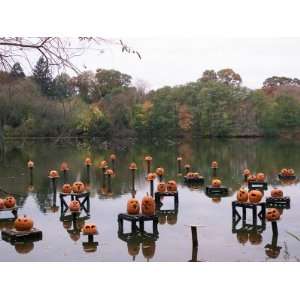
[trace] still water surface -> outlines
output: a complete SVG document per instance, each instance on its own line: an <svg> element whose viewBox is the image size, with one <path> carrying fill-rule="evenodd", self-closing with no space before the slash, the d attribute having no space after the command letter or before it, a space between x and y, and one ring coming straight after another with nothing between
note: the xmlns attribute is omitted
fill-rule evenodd
<svg viewBox="0 0 300 300"><path fill-rule="evenodd" d="M205 140L192 143L188 142L176 143L166 146L162 143L145 145L137 144L128 150L106 149L87 143L64 143L57 145L51 142L8 142L0 163L0 188L20 195L17 200L20 207L19 214L26 214L34 219L35 226L43 231L43 239L33 244L14 246L0 239L0 261L188 261L192 259L192 245L190 228L185 225L196 224L203 225L198 230L199 247L197 259L201 261L298 261L300 257L300 241L288 233L300 236L300 203L299 199L300 187L298 182L291 184L282 184L277 178L278 171L285 166L295 168L296 174L300 174L300 161L299 142L293 141L250 139L232 139L228 140ZM152 169L161 166L166 170L166 180L175 179L179 185L179 209L177 215L161 216L158 224L159 238L138 251L138 244L128 244L119 238L117 218L118 214L126 211L126 204L131 195L131 183L128 166L133 160L138 166L135 185L137 193L135 198L140 199L149 191L149 183L145 180L146 168L143 158L147 155L152 155L153 161ZM282 188L285 195L291 197L291 209L285 210L278 224L279 233L276 248L272 253L266 251L265 246L272 243L272 231L270 223L266 223L266 228L263 232L241 233L237 236L233 231L231 202L236 198L236 192L243 183L242 170L247 167L254 172L265 172L270 187L265 193L265 197L269 195L272 185ZM86 171L83 160L88 156L92 157L94 165L91 169L90 187L91 195L91 205L90 218L84 222L96 224L100 233L94 238L99 244L95 252L85 252L82 243L87 241L88 237L72 232L72 223L60 221L60 202L57 195L56 209L52 199L51 186L47 176L50 169L59 169L61 162L66 161L71 169L68 175L68 181L82 180L86 182ZM205 185L211 180L210 162L216 159L219 163L218 175L230 190L229 196L218 199L212 199L206 196L204 187L195 190L184 185L182 176L178 176L176 156L183 156L183 164L190 163L194 171L199 171L206 179ZM108 160L111 153L117 154L116 175L112 180L112 195L107 195L102 179L100 169L96 167L103 158ZM32 187L30 183L27 162L31 158L35 163ZM163 209L172 209L172 198L165 198ZM11 226L11 222L0 221L1 229ZM9 213L2 211L0 218L10 217ZM59 189L64 180L61 175L58 184ZM251 223L250 213L247 222Z"/></svg>

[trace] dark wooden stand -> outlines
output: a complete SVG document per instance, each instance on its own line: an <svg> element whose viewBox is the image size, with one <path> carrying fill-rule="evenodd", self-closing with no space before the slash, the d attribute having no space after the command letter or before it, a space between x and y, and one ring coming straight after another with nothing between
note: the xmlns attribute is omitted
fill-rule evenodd
<svg viewBox="0 0 300 300"><path fill-rule="evenodd" d="M228 188L224 186L218 187L207 186L206 189L206 195L211 196L227 196L228 194Z"/></svg>
<svg viewBox="0 0 300 300"><path fill-rule="evenodd" d="M251 190L255 190L253 189L260 190L267 190L268 188L268 183L266 182L259 182L255 181L251 181L249 182L248 183L248 189Z"/></svg>
<svg viewBox="0 0 300 300"><path fill-rule="evenodd" d="M84 210L88 216L90 212L90 193L88 192L79 194L72 193L70 194L60 193L61 209L61 215L64 215L69 209L68 205L66 201L66 198L70 198L71 202L72 200L76 200L80 202L81 211L82 210Z"/></svg>
<svg viewBox="0 0 300 300"><path fill-rule="evenodd" d="M296 180L297 177L295 175L291 176L284 176L280 174L278 174L278 178L281 180Z"/></svg>
<svg viewBox="0 0 300 300"><path fill-rule="evenodd" d="M155 192L155 201L157 206L161 206L161 197L174 197L174 201L178 203L179 200L178 195L178 191L174 192Z"/></svg>
<svg viewBox="0 0 300 300"><path fill-rule="evenodd" d="M266 200L266 207L269 208L289 209L290 209L290 199L289 197L275 198L271 197L267 197Z"/></svg>
<svg viewBox="0 0 300 300"><path fill-rule="evenodd" d="M11 212L13 214L14 218L14 219L18 217L18 208L20 207L16 206L12 208L8 208L0 209L0 213L3 212Z"/></svg>
<svg viewBox="0 0 300 300"><path fill-rule="evenodd" d="M14 244L18 242L28 242L28 241L32 242L42 240L42 231L35 228L31 229L33 230L27 231L17 231L14 229L6 229L2 230L1 235L3 240L12 244Z"/></svg>
<svg viewBox="0 0 300 300"><path fill-rule="evenodd" d="M194 178L189 178L186 176L184 176L184 182L187 184L197 184L201 185L204 184L205 180L204 177L200 176L202 177Z"/></svg>

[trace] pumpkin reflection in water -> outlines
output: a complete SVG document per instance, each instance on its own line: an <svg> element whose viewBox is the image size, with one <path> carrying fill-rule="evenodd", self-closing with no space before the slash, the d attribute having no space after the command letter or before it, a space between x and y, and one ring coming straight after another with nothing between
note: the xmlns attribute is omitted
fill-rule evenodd
<svg viewBox="0 0 300 300"><path fill-rule="evenodd" d="M236 236L239 243L243 244L243 245L247 243L249 238L248 233L246 230L240 230L238 231Z"/></svg>
<svg viewBox="0 0 300 300"><path fill-rule="evenodd" d="M158 216L158 220L159 224L164 225L162 224L166 224L167 218L167 216L163 214L161 214Z"/></svg>
<svg viewBox="0 0 300 300"><path fill-rule="evenodd" d="M156 246L155 241L147 240L142 243L142 252L144 257L148 260L154 257Z"/></svg>
<svg viewBox="0 0 300 300"><path fill-rule="evenodd" d="M127 242L128 254L133 257L137 256L139 254L140 250L140 243L137 241L132 240L134 241L129 241Z"/></svg>
<svg viewBox="0 0 300 300"><path fill-rule="evenodd" d="M70 194L72 192L72 188L71 184L64 184L62 187L62 192L66 194Z"/></svg>
<svg viewBox="0 0 300 300"><path fill-rule="evenodd" d="M220 203L221 201L221 197L213 197L212 200L213 203Z"/></svg>
<svg viewBox="0 0 300 300"><path fill-rule="evenodd" d="M80 233L76 232L70 232L69 235L71 239L72 240L76 242L77 241L80 239Z"/></svg>
<svg viewBox="0 0 300 300"><path fill-rule="evenodd" d="M162 176L163 176L165 172L164 168L160 167L156 169L156 174L161 177Z"/></svg>
<svg viewBox="0 0 300 300"><path fill-rule="evenodd" d="M170 192L176 192L177 190L177 184L175 180L171 180L167 182L167 191Z"/></svg>
<svg viewBox="0 0 300 300"><path fill-rule="evenodd" d="M54 179L55 178L59 178L59 175L57 171L55 170L50 170L49 172L49 176L47 177Z"/></svg>
<svg viewBox="0 0 300 300"><path fill-rule="evenodd" d="M177 222L177 214L168 214L167 217L167 223L170 225L175 225Z"/></svg>
<svg viewBox="0 0 300 300"><path fill-rule="evenodd" d="M247 179L248 182L252 182L256 181L256 176L252 174L253 175L249 175Z"/></svg>
<svg viewBox="0 0 300 300"><path fill-rule="evenodd" d="M259 182L264 182L265 180L265 174L263 173L257 173L256 176L256 180Z"/></svg>
<svg viewBox="0 0 300 300"><path fill-rule="evenodd" d="M22 254L26 254L30 252L34 249L34 243L32 242L26 242L24 243L16 243L15 245L15 249L17 253Z"/></svg>
<svg viewBox="0 0 300 300"><path fill-rule="evenodd" d="M249 234L249 240L252 245L257 245L261 244L262 240L263 240L262 236L259 232L255 231L251 231Z"/></svg>

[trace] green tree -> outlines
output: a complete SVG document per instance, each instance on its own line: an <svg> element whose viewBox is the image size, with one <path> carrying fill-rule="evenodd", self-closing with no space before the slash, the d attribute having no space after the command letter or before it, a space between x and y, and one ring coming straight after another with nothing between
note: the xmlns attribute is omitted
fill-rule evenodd
<svg viewBox="0 0 300 300"><path fill-rule="evenodd" d="M74 96L75 92L74 87L71 81L71 78L68 74L64 73L63 73L56 76L53 82L53 87L54 91L53 91L55 98L60 99L60 100L69 98L73 96Z"/></svg>
<svg viewBox="0 0 300 300"><path fill-rule="evenodd" d="M25 74L22 68L22 67L19 62L16 62L13 66L11 70L10 74L14 80L15 79L25 78Z"/></svg>

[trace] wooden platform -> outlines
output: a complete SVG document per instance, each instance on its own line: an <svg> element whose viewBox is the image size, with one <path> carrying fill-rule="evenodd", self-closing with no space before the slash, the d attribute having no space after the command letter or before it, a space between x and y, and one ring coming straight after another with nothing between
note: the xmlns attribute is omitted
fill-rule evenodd
<svg viewBox="0 0 300 300"><path fill-rule="evenodd" d="M275 198L271 197L267 197L266 200L266 207L269 208L289 209L290 209L290 199L289 197Z"/></svg>
<svg viewBox="0 0 300 300"><path fill-rule="evenodd" d="M11 212L13 214L14 218L17 218L18 216L18 210L20 207L18 206L16 206L12 208L8 208L0 209L0 213L3 212Z"/></svg>
<svg viewBox="0 0 300 300"><path fill-rule="evenodd" d="M224 186L217 187L213 187L210 185L211 186L207 186L205 192L208 196L224 196L228 195L228 188Z"/></svg>
<svg viewBox="0 0 300 300"><path fill-rule="evenodd" d="M3 240L13 244L13 243L17 242L26 241L37 241L42 240L42 231L35 228L31 229L33 230L27 231L17 231L14 229L6 229L2 230L1 235Z"/></svg>
<svg viewBox="0 0 300 300"><path fill-rule="evenodd" d="M155 192L155 201L157 205L160 205L161 201L160 202L161 197L174 197L174 200L177 201L178 201L178 191L174 192Z"/></svg>
<svg viewBox="0 0 300 300"><path fill-rule="evenodd" d="M251 190L255 189L260 190L267 190L268 188L268 183L266 182L259 182L255 181L252 181L248 182L248 189Z"/></svg>
<svg viewBox="0 0 300 300"><path fill-rule="evenodd" d="M144 241L156 241L160 235L151 233L143 232L144 233L139 232L134 234L130 233L124 233L118 232L118 238L126 242L131 242L133 241L141 243Z"/></svg>

